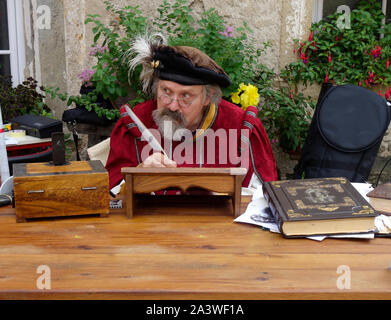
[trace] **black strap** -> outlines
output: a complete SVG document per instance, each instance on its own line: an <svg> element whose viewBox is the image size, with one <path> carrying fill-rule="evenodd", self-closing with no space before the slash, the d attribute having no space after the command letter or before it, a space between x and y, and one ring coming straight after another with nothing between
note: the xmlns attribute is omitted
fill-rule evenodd
<svg viewBox="0 0 391 320"><path fill-rule="evenodd" d="M76 129L76 124L77 124L75 120L71 121L73 122L69 121L67 123L68 127L70 131L72 131L74 143L75 143L76 157L77 161L80 161L80 157L78 147L78 135Z"/></svg>
<svg viewBox="0 0 391 320"><path fill-rule="evenodd" d="M76 131L74 129L73 133L73 137L75 144L76 153L76 157L77 161L80 161L80 157L78 149L78 135Z"/></svg>

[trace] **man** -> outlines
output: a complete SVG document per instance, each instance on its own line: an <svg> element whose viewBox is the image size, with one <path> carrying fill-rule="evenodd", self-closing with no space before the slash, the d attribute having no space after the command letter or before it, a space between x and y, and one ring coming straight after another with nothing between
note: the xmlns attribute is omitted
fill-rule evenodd
<svg viewBox="0 0 391 320"><path fill-rule="evenodd" d="M152 99L135 106L133 111L146 127L150 129L166 152L154 152L142 135L141 131L126 111L125 105L120 109L121 116L113 130L110 141L110 151L106 166L110 180L110 189L119 184L123 178L120 172L122 167L244 167L248 170L243 182L244 187L254 182L277 180L277 172L274 156L267 135L261 122L257 117L257 109L249 106L246 111L233 104L221 99L222 93L221 89L230 86L230 78L210 57L196 48L180 46L172 47L165 44L162 38L148 39L138 38L133 44L129 54L131 58L129 65L131 73L138 65L144 66L140 75L144 92L151 95Z"/></svg>

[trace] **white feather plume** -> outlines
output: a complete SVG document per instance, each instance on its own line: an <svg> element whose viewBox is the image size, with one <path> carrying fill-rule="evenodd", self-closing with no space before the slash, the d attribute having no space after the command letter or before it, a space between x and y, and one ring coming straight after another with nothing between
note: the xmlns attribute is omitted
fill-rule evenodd
<svg viewBox="0 0 391 320"><path fill-rule="evenodd" d="M166 40L164 36L160 33L153 33L149 34L147 33L144 35L135 37L131 44L130 48L125 52L124 57L128 67L128 79L130 79L130 76L137 66L141 65L143 66L142 71L140 75L140 79L144 93L149 94L149 91L152 84L153 78L154 70L151 64L153 57L153 47L162 44L166 44Z"/></svg>

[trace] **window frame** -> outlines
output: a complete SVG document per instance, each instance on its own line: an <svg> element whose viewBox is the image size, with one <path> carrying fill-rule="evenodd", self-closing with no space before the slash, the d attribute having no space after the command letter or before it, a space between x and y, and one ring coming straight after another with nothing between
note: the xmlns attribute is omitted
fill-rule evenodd
<svg viewBox="0 0 391 320"><path fill-rule="evenodd" d="M0 55L9 55L10 59L10 65L13 85L16 86L24 81L24 70L26 63L25 51L24 34L23 14L22 1L7 0L7 8L8 28L9 46L9 50L0 50Z"/></svg>
<svg viewBox="0 0 391 320"><path fill-rule="evenodd" d="M313 23L316 23L320 21L323 17L323 6L324 0L313 0L312 20ZM387 0L382 0L382 10L385 15L387 11Z"/></svg>

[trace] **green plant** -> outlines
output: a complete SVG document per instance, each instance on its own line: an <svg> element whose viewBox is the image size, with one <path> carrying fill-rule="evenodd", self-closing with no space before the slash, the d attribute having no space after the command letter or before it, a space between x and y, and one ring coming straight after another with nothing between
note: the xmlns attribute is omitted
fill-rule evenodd
<svg viewBox="0 0 391 320"><path fill-rule="evenodd" d="M173 45L194 46L207 54L229 74L231 81L231 85L223 90L224 97L229 98L232 92L236 90L241 83L250 83L255 84L259 87L263 87L268 75L274 73L259 61L265 50L270 44L266 42L261 50L254 46L255 41L250 37L252 31L244 21L243 26L235 29L226 24L222 16L213 8L201 13L200 19L196 20L191 16L192 11L187 0L176 0L174 4L170 5L167 1L163 1L162 5L158 8L159 16L154 22L154 26L168 35L168 44ZM267 73L263 73L266 69Z"/></svg>
<svg viewBox="0 0 391 320"><path fill-rule="evenodd" d="M260 110L260 116L270 139L273 144L278 144L285 152L299 150L303 147L309 128L312 116L312 111L315 107L315 103L312 98L306 96L300 92L296 92L288 87L284 84L278 88L271 88L263 92L264 103Z"/></svg>
<svg viewBox="0 0 391 320"><path fill-rule="evenodd" d="M0 104L4 123L17 116L25 114L33 114L45 116L51 116L51 111L44 101L45 96L40 93L38 89L43 90L44 87L38 88L37 81L30 77L26 79L23 83L15 87L12 86L12 77L0 75Z"/></svg>
<svg viewBox="0 0 391 320"><path fill-rule="evenodd" d="M298 41L295 50L298 56L299 60L286 66L281 76L294 86L301 82L306 85L316 83L331 82L338 85L348 83L370 88L377 86L385 88L386 92L378 91L388 99L391 94L391 71L389 67L391 51L391 24L383 24L384 15L381 10L380 3L373 0L360 2L357 9L351 10L350 21L350 28L341 28L338 23L341 18L341 14L334 14L319 22L312 25L309 38L305 41Z"/></svg>

